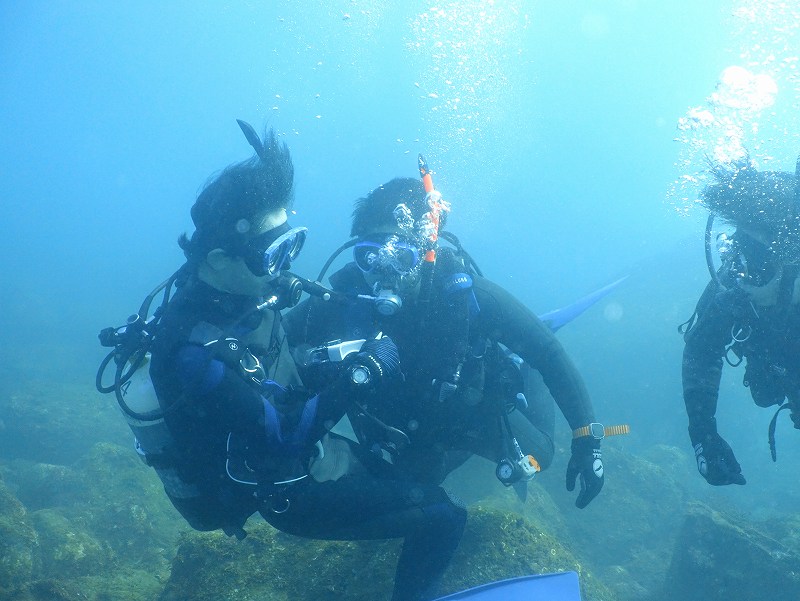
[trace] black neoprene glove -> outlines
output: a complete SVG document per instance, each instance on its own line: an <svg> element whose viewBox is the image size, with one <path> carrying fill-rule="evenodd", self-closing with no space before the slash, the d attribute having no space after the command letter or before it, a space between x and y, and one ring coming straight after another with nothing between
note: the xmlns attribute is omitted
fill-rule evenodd
<svg viewBox="0 0 800 601"><path fill-rule="evenodd" d="M795 429L800 429L800 411L798 409L796 401L791 403L790 410L791 411L790 416L792 422Z"/></svg>
<svg viewBox="0 0 800 601"><path fill-rule="evenodd" d="M694 448L698 471L706 480L709 484L717 486L733 484L743 485L747 482L741 472L741 468L730 446L717 432L715 418L700 424L690 424L689 429L690 438Z"/></svg>
<svg viewBox="0 0 800 601"><path fill-rule="evenodd" d="M389 336L367 340L363 345L359 352L354 355L346 372L352 384L358 387L374 388L400 375L400 360L398 348Z"/></svg>
<svg viewBox="0 0 800 601"><path fill-rule="evenodd" d="M587 506L600 492L604 483L604 471L600 446L600 441L588 436L573 439L571 446L572 453L568 465L566 473L566 487L569 492L574 491L576 479L580 477L580 491L575 503L576 507L581 509Z"/></svg>

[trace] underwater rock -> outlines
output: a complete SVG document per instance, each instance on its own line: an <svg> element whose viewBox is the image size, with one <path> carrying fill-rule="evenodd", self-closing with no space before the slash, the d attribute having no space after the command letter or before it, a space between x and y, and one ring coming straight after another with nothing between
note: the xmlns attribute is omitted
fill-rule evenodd
<svg viewBox="0 0 800 601"><path fill-rule="evenodd" d="M249 535L240 542L219 532L190 532L183 535L164 591L159 601L240 601L244 598L277 601L293 601L297 599L371 601L389 598L395 563L399 552L399 541L380 541L348 542L308 540L291 536L276 530L259 518L252 518L245 527Z"/></svg>
<svg viewBox="0 0 800 601"><path fill-rule="evenodd" d="M247 598L277 601L303 599L330 601L345 599L356 601L377 601L390 598L400 540L341 542L305 540L280 533L262 521L252 521L247 525L248 537L239 542L220 533L189 533L184 536L172 566L172 573L160 601L178 601L190 598L196 601L233 601ZM518 515L482 508L471 508L465 535L452 562L443 579L441 593L445 594L494 580L534 573L574 570L579 572L586 601L610 601L615 597L593 578L558 541Z"/></svg>
<svg viewBox="0 0 800 601"><path fill-rule="evenodd" d="M122 568L116 568L109 571L103 571L94 576L86 576L68 580L49 578L37 580L4 596L0 596L5 601L156 601L163 585L151 574L143 570L133 570Z"/></svg>
<svg viewBox="0 0 800 601"><path fill-rule="evenodd" d="M16 497L23 503L29 512L41 509L72 505L80 501L84 494L85 489L81 475L71 468L67 466L42 463L35 463L25 460L10 461L7 470L6 480L15 492Z"/></svg>
<svg viewBox="0 0 800 601"><path fill-rule="evenodd" d="M71 582L63 582L56 579L45 579L36 581L28 584L8 594L8 597L2 597L8 601L87 601L87 597L83 593L79 584Z"/></svg>
<svg viewBox="0 0 800 601"><path fill-rule="evenodd" d="M187 527L167 499L157 476L141 462L134 450L109 443L97 443L71 467L33 463L21 460L4 463L0 471L17 492L32 506L47 506L30 512L6 489L0 497L0 598L23 601L79 600L84 601L153 601L159 596L167 578L179 531ZM15 539L6 533L3 507L11 506L14 527L18 529L25 525L29 528L29 537L38 542L28 550L26 569L16 569L13 581L4 576L2 565L12 557L5 549ZM9 582L7 591L1 588Z"/></svg>
<svg viewBox="0 0 800 601"><path fill-rule="evenodd" d="M0 481L0 598L3 598L3 589L10 589L25 583L31 578L36 565L36 558L39 545L37 536L29 521L29 517L22 503L17 500L1 479Z"/></svg>
<svg viewBox="0 0 800 601"><path fill-rule="evenodd" d="M178 533L187 527L166 497L161 482L152 470L143 464L134 450L109 443L97 443L71 467L47 464L37 464L20 460L9 462L4 469L5 477L30 513L49 508L57 511L40 513L35 528L50 538L53 544L60 540L80 540L88 553L94 554L95 542L100 541L114 553L121 565L135 565L156 572L166 571L177 543ZM70 568L69 556L78 561L80 553L71 554L71 550L65 547L60 550L62 558L46 557L45 575L83 574L79 567ZM62 526L65 533L57 533Z"/></svg>
<svg viewBox="0 0 800 601"><path fill-rule="evenodd" d="M620 600L633 601L650 598L660 588L672 555L686 497L683 487L664 466L673 466L675 449L664 446L651 449L648 453L649 460L615 448L609 443L603 450L603 458L606 469L605 485L601 493L582 511L574 507L576 492L569 493L565 489L563 477L555 479L542 479L542 483L561 509L567 529L565 545L578 544L582 559L589 565L597 577L613 589ZM563 474L568 459L559 456L553 469Z"/></svg>
<svg viewBox="0 0 800 601"><path fill-rule="evenodd" d="M488 582L525 575L569 571L576 571L579 576L584 601L603 601L617 598L593 576L584 565L556 538L538 525L515 512L505 512L482 507L470 507L467 525L463 538L449 567L444 576L442 584L442 594L453 592Z"/></svg>
<svg viewBox="0 0 800 601"><path fill-rule="evenodd" d="M36 577L41 578L68 579L110 569L113 565L113 553L107 545L95 538L82 522L72 521L55 509L44 509L31 514L31 519L40 541L40 569Z"/></svg>
<svg viewBox="0 0 800 601"><path fill-rule="evenodd" d="M758 526L763 528L765 533L780 542L800 555L800 514L794 513L772 517Z"/></svg>
<svg viewBox="0 0 800 601"><path fill-rule="evenodd" d="M89 450L94 443L103 441L132 444L132 436L117 408L112 396L103 396L86 386L60 382L55 386L29 382L23 390L0 396L0 419L5 425L0 441L0 459L26 459L34 462L62 465L69 465Z"/></svg>
<svg viewBox="0 0 800 601"><path fill-rule="evenodd" d="M85 505L77 510L87 516L88 524L95 536L104 541L114 550L120 563L159 572L168 570L173 551L176 546L179 532L188 527L166 497L161 482L153 470L144 464L133 449L119 446L111 443L98 443L79 461L75 463L75 470L83 477Z"/></svg>
<svg viewBox="0 0 800 601"><path fill-rule="evenodd" d="M494 508L505 512L522 514L529 520L544 527L548 533L561 537L567 533L561 508L556 505L543 483L548 480L562 481L563 475L549 470L539 474L527 484L524 502L514 488L505 486L498 480L495 474L496 464L478 456L474 456L448 476L443 486L470 506L477 505Z"/></svg>
<svg viewBox="0 0 800 601"><path fill-rule="evenodd" d="M663 591L664 598L685 601L707 601L717 599L728 601L749 601L768 598L772 601L795 601L800 598L800 554L744 524L740 519L730 518L699 503L691 503L685 516Z"/></svg>

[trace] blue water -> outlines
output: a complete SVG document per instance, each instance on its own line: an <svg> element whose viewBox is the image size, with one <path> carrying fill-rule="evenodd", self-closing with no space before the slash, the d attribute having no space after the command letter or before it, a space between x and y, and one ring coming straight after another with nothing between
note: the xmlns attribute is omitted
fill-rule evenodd
<svg viewBox="0 0 800 601"><path fill-rule="evenodd" d="M393 176L416 176L416 153L423 153L434 170L435 183L453 206L450 225L486 272L540 313L561 306L623 275L632 275L625 285L559 334L584 374L599 414L606 423L630 423L634 434L617 444L634 451L660 443L689 448L680 385L681 340L674 327L689 316L707 279L702 250L703 213L693 202L703 181L704 156L746 147L761 167L792 169L800 146L797 3L744 0L673 1L625 0L560 2L332 0L249 2L31 2L0 2L0 232L1 313L0 391L30 380L90 380L102 353L94 337L101 327L119 323L137 308L142 297L181 263L176 237L191 228L188 209L208 176L251 153L234 119L274 127L290 147L296 168L296 212L291 222L309 227L310 238L296 271L313 278L329 253L348 237L352 201ZM697 493L754 510L795 503L800 492L786 481L798 456L797 435L783 419L778 427L779 463L773 466L766 445L767 412L756 408L740 385L742 373L727 369L721 397L720 427L742 461L749 486ZM737 103L713 102L712 95L726 92L722 72L733 65L770 79L775 86ZM710 111L717 124L677 127L692 109ZM686 478L699 478L687 463ZM736 140L724 135L738 127Z"/></svg>

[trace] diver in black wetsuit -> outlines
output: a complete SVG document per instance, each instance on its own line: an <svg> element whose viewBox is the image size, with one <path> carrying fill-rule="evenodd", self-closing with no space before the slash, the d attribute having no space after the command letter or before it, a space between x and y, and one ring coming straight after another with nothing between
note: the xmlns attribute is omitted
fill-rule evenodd
<svg viewBox="0 0 800 601"><path fill-rule="evenodd" d="M689 420L689 435L694 448L699 472L712 485L746 484L741 468L730 446L717 432L716 412L723 360L735 366L745 361L744 385L748 387L756 404L762 407L779 406L778 411L788 408L795 427L800 429L800 262L800 223L798 207L800 188L800 161L796 173L757 171L748 161L727 165L715 165L712 170L717 181L704 189L700 200L712 213L707 238L708 243L714 216L718 216L737 228L732 236L721 236L719 240L722 265L717 271L711 262L711 248L706 251L712 278L698 302L695 314L687 323L682 369L684 399ZM774 436L777 411L770 426L769 437L773 460L776 456Z"/></svg>
<svg viewBox="0 0 800 601"><path fill-rule="evenodd" d="M324 383L331 367L307 359L319 355L319 346L335 339L368 339L380 332L391 336L399 348L404 378L348 415L359 442L390 463L392 476L440 484L448 473L475 453L497 463L496 475L505 485L526 481L540 468L549 467L553 456L553 399L526 393L525 370L537 370L574 432L566 486L572 491L578 476L582 486L575 505L583 509L601 490L604 480L600 443L605 429L597 422L581 376L549 328L505 289L468 270L462 249L439 248L432 274L426 274L423 255L429 248L431 199L418 179L399 178L386 183L355 203L351 233L355 259L330 277L332 288L340 294L339 301L308 300L294 308L285 319L289 341L308 381Z"/></svg>
<svg viewBox="0 0 800 601"><path fill-rule="evenodd" d="M292 201L293 167L288 150L270 130L262 141L248 125L240 123L258 156L227 168L204 188L190 212L197 231L179 240L188 261L176 276L177 293L161 307L151 346L150 375L157 397L156 415L127 414L157 420L134 421L140 455L159 473L170 500L194 529L223 531L243 538L246 519L257 511L274 527L302 537L343 540L405 538L396 573L393 601L416 601L430 598L462 535L467 512L436 486L378 478L358 460L372 461L370 453L359 453L358 445L328 433L352 401L366 402L400 375L397 348L388 336L373 337L346 361L349 369L368 376L369 383L342 376L314 394L305 389L288 349L279 311L287 295L288 267L304 245L305 228L291 228L286 219Z"/></svg>

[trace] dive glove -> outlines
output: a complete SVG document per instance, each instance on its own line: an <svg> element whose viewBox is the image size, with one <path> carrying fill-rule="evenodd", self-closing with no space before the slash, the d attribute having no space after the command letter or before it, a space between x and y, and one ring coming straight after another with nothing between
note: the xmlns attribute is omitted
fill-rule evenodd
<svg viewBox="0 0 800 601"><path fill-rule="evenodd" d="M566 473L566 489L571 492L575 489L576 478L580 477L580 491L575 503L576 507L581 509L587 506L600 492L604 483L604 471L600 446L600 441L592 437L584 436L573 440L571 446L571 454Z"/></svg>
<svg viewBox="0 0 800 601"><path fill-rule="evenodd" d="M711 420L699 426L690 424L689 429L690 438L694 448L698 471L706 480L709 484L717 486L733 484L743 485L747 483L741 472L741 468L729 444L716 431L716 421L713 417Z"/></svg>
<svg viewBox="0 0 800 601"><path fill-rule="evenodd" d="M363 344L359 352L355 354L347 371L348 376L352 384L359 387L364 386L373 388L385 381L401 374L399 352L397 347L391 338L387 336L368 340Z"/></svg>

